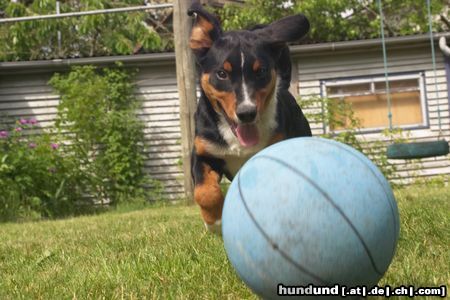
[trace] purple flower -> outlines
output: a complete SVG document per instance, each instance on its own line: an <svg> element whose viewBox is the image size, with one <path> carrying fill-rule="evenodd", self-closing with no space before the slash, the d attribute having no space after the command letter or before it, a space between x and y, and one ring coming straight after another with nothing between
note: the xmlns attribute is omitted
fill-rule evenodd
<svg viewBox="0 0 450 300"><path fill-rule="evenodd" d="M32 118L30 119L29 119L28 123L33 125L37 124L37 122L36 118Z"/></svg>
<svg viewBox="0 0 450 300"><path fill-rule="evenodd" d="M7 138L9 134L7 133L9 132L2 130L4 131L0 131L0 138Z"/></svg>
<svg viewBox="0 0 450 300"><path fill-rule="evenodd" d="M22 130L22 128L20 127L18 127L16 128L15 129L16 132L21 132Z"/></svg>
<svg viewBox="0 0 450 300"><path fill-rule="evenodd" d="M51 148L55 150L59 148L59 145L55 143L52 143L51 146Z"/></svg>
<svg viewBox="0 0 450 300"><path fill-rule="evenodd" d="M33 148L31 149L36 148L37 145L34 143L29 143L29 148Z"/></svg>
<svg viewBox="0 0 450 300"><path fill-rule="evenodd" d="M22 117L19 121L19 122L21 125L25 125L28 124L28 120L23 118Z"/></svg>

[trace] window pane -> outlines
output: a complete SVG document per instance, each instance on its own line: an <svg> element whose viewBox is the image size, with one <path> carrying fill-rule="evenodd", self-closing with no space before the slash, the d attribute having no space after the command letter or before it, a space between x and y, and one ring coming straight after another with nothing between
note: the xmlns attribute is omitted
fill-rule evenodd
<svg viewBox="0 0 450 300"><path fill-rule="evenodd" d="M392 110L393 125L423 124L422 109L420 99L420 91L413 91L411 92L405 92L395 93L391 95L392 106L391 110ZM387 97L383 94L384 98Z"/></svg>
<svg viewBox="0 0 450 300"><path fill-rule="evenodd" d="M343 98L347 103L351 103L352 109L356 118L360 120L361 126L363 128L372 128L389 127L387 100L386 94L370 94L372 95L358 96L350 96ZM418 124L423 123L422 112L420 100L420 91L413 91L409 92L391 93L391 109L393 117L393 126L403 125ZM334 129L345 129L345 125L343 128L331 128Z"/></svg>
<svg viewBox="0 0 450 300"><path fill-rule="evenodd" d="M399 80L391 81L389 82L390 90L393 92L398 92L404 90L419 89L419 84L418 79L408 79L406 80ZM385 81L381 82L376 82L375 85L375 91L378 93L384 93L386 90L386 86Z"/></svg>
<svg viewBox="0 0 450 300"><path fill-rule="evenodd" d="M351 94L366 93L370 92L370 83L364 83L360 84L353 84L338 86L334 86L328 87L327 92L329 96L345 94Z"/></svg>

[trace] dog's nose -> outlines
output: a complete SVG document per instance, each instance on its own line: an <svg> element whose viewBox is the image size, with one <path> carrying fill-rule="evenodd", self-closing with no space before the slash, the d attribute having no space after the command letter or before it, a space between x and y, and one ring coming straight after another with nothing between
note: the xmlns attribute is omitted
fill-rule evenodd
<svg viewBox="0 0 450 300"><path fill-rule="evenodd" d="M242 107L238 107L236 113L240 121L244 122L245 123L249 123L254 121L256 117L257 113L256 106L244 106Z"/></svg>

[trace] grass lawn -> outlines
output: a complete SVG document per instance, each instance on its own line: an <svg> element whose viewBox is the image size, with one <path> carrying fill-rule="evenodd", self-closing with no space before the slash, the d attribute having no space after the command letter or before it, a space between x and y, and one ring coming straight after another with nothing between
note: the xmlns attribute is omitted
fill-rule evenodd
<svg viewBox="0 0 450 300"><path fill-rule="evenodd" d="M178 205L147 208L139 211L113 212L93 216L54 221L33 222L20 224L0 224L0 299L87 299L123 299L145 298L150 299L256 299L249 289L238 279L226 258L221 239L210 234L206 234L197 208ZM401 216L401 232L398 250L393 262L380 284L395 286L405 285L426 286L450 285L450 187L411 187L396 192Z"/></svg>

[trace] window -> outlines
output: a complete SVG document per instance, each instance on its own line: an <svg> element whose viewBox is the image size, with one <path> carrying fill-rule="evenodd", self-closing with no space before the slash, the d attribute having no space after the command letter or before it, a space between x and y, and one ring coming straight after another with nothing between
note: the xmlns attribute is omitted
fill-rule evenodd
<svg viewBox="0 0 450 300"><path fill-rule="evenodd" d="M323 82L323 86L326 97L340 101L344 101L350 104L356 118L360 120L362 128L380 130L389 127L388 110L385 79L383 75L379 77L350 80L336 80ZM390 76L389 82L391 101L392 123L394 127L408 127L421 126L425 125L425 101L423 83L423 76L419 74L412 75ZM345 129L345 125L341 128L330 128L334 130Z"/></svg>

